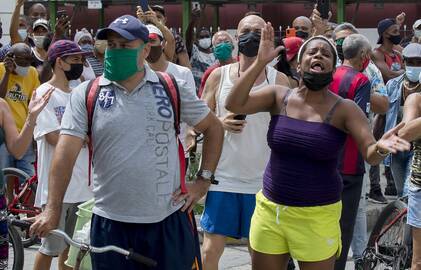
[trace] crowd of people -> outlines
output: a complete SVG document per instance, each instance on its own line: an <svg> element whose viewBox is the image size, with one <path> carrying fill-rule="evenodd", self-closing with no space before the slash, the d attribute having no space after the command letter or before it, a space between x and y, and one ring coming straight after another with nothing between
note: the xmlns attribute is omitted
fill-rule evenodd
<svg viewBox="0 0 421 270"><path fill-rule="evenodd" d="M316 7L309 17L301 16L293 20L294 36L276 36L271 24L259 12L248 12L238 23L235 37L223 30L214 33L202 25L201 14L195 9L184 39L168 26L165 8L158 5L116 18L107 28L101 29L94 35L84 28L69 37L70 18L64 13L53 26L48 22L48 10L41 3L33 4L25 15L19 15L25 0L17 0L10 26L10 43L0 46L0 168L15 167L33 176L37 171L38 185L34 203L43 212L32 220L31 232L43 238L34 263L34 270L50 269L53 257L58 257L59 269L71 269L66 263L69 247L63 240L47 234L56 227L71 235L74 231L78 206L94 197L95 203L91 222L90 239L93 246L113 245L133 250L158 262L157 269L217 269L228 238L247 238L253 269L295 269L293 258L303 270L321 269L344 270L351 249L356 270L362 269L362 258L367 239L366 200L381 204L389 202L385 196L408 196L408 224L412 227L413 247L412 270L421 270L421 19L414 22L412 39L402 40L400 32L405 19L405 13L378 21L377 49L350 23L337 24L323 18ZM117 254L92 254L92 269L147 269L137 263ZM190 155L197 149L201 149L200 167L195 178L186 182L184 178ZM1 179L0 207L3 211L13 196L14 179ZM196 203L205 196L205 206L200 221L205 236L200 246L193 210ZM380 184L380 165L384 161L387 186L383 193ZM7 237L1 236L0 249L8 249ZM366 195L364 175L369 173L370 189ZM203 136L202 148L196 147L198 136ZM2 257L0 265L7 265L7 257Z"/></svg>

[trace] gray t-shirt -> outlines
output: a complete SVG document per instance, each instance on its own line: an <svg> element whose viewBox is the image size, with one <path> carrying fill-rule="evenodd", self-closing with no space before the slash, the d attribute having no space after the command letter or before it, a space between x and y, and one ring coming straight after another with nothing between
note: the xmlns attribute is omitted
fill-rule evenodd
<svg viewBox="0 0 421 270"><path fill-rule="evenodd" d="M146 73L145 77L136 89L130 93L116 83L101 77L99 84L101 88L95 108L92 124L92 139L94 151L93 160L93 189L95 200L94 213L103 217L122 222L137 223L153 223L161 221L179 209L183 205L173 205L172 198L172 193L180 187L179 162L177 146L173 121L173 111L170 101L157 76L149 67L145 66ZM85 138L87 133L87 113L85 101L87 82L74 89L62 120L61 133ZM205 118L210 111L206 104L197 98L195 90L188 86L185 81L177 80L180 92L181 112L181 120L185 122L190 126L195 126Z"/></svg>

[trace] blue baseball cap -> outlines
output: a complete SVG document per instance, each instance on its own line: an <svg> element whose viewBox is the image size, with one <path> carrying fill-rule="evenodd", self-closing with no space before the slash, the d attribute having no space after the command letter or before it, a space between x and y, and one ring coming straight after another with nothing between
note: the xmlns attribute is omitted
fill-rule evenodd
<svg viewBox="0 0 421 270"><path fill-rule="evenodd" d="M396 24L396 20L391 18L381 20L378 24L378 26L377 28L379 36L377 43L378 44L382 44L383 42L383 38L382 36L385 31L390 27L395 24Z"/></svg>
<svg viewBox="0 0 421 270"><path fill-rule="evenodd" d="M149 41L149 32L147 28L140 20L133 16L129 15L124 15L114 20L107 28L99 30L97 34L97 39L102 40L106 40L109 32L112 31L116 32L124 38L131 41L133 40L140 39L144 41L145 43Z"/></svg>

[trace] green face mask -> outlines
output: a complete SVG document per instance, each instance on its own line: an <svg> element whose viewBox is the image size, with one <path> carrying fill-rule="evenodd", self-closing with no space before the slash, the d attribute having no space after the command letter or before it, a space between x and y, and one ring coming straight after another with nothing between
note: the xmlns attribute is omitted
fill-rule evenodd
<svg viewBox="0 0 421 270"><path fill-rule="evenodd" d="M233 47L231 43L227 42L222 42L215 46L213 52L216 59L223 61L225 61L231 58L232 57L232 53Z"/></svg>
<svg viewBox="0 0 421 270"><path fill-rule="evenodd" d="M111 81L123 81L127 79L136 73L143 70L143 67L138 68L138 55L143 49L146 44L142 44L140 47L132 49L125 48L121 49L106 49L105 53L104 62L104 77Z"/></svg>

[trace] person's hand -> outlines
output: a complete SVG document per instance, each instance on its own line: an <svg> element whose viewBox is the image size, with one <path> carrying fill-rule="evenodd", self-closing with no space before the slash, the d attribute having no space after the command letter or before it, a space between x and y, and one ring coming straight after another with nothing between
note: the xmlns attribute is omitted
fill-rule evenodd
<svg viewBox="0 0 421 270"><path fill-rule="evenodd" d="M7 73L11 74L10 73L14 72L15 68L16 70L16 65L11 55L7 55L4 60L4 62L6 73Z"/></svg>
<svg viewBox="0 0 421 270"><path fill-rule="evenodd" d="M196 146L196 132L195 134L194 130L191 130L187 132L185 139L185 143L186 147L185 152L187 153Z"/></svg>
<svg viewBox="0 0 421 270"><path fill-rule="evenodd" d="M195 7L192 11L191 15L192 20L196 20L200 18L201 14L201 12L200 8Z"/></svg>
<svg viewBox="0 0 421 270"><path fill-rule="evenodd" d="M400 14L396 16L396 23L401 26L402 25L404 24L406 16L405 12L401 12Z"/></svg>
<svg viewBox="0 0 421 270"><path fill-rule="evenodd" d="M25 2L25 0L16 0L16 7L20 7L19 8L23 6Z"/></svg>
<svg viewBox="0 0 421 270"><path fill-rule="evenodd" d="M34 117L36 118L39 114L44 108L47 105L50 98L55 89L54 87L50 87L44 95L41 96L43 97L37 97L37 95L36 90L33 94L32 97L28 106L29 114Z"/></svg>
<svg viewBox="0 0 421 270"><path fill-rule="evenodd" d="M57 21L55 27L55 35L59 37L63 37L70 27L70 18L67 16L61 16Z"/></svg>
<svg viewBox="0 0 421 270"><path fill-rule="evenodd" d="M314 26L314 35L321 35L325 33L329 28L329 24L328 23L330 20L332 16L332 12L330 10L328 14L328 19L325 19L321 18L321 15L317 8L317 4L316 4L310 17L310 19L312 22Z"/></svg>
<svg viewBox="0 0 421 270"><path fill-rule="evenodd" d="M57 228L59 224L60 214L60 209L50 209L47 204L46 209L40 214L35 217L25 219L29 222L33 223L30 228L30 235L36 235L40 237L46 237L50 231L55 229Z"/></svg>
<svg viewBox="0 0 421 270"><path fill-rule="evenodd" d="M377 143L377 147L380 152L385 153L396 153L402 151L406 151L410 150L410 143L405 140L401 138L397 135L399 130L404 127L405 123L401 122L401 123L392 129L385 133Z"/></svg>
<svg viewBox="0 0 421 270"><path fill-rule="evenodd" d="M193 209L196 203L204 196L205 196L209 188L210 184L210 182L206 180L199 177L194 181L186 183L187 191L187 193L183 194L180 189L173 193L173 204L176 205L180 204L181 202L185 201L184 205L180 211L184 211L188 210L189 214Z"/></svg>
<svg viewBox="0 0 421 270"><path fill-rule="evenodd" d="M226 116L221 119L221 120L224 130L226 130L232 133L237 133L235 134L241 133L247 122L246 120L238 120L234 119L234 116L237 114L229 113Z"/></svg>
<svg viewBox="0 0 421 270"><path fill-rule="evenodd" d="M265 25L261 32L261 38L257 57L257 61L262 63L265 65L269 63L275 58L279 56L280 51L284 49L284 47L283 46L279 46L275 48L274 44L274 39L275 35L274 34L274 30L270 22L266 23L265 24Z"/></svg>

